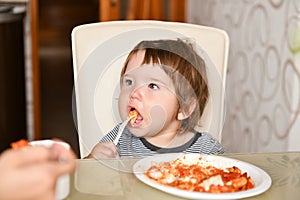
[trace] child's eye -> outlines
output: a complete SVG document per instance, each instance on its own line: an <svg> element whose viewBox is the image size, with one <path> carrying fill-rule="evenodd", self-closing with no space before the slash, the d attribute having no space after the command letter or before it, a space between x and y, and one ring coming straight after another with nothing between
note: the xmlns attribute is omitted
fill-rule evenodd
<svg viewBox="0 0 300 200"><path fill-rule="evenodd" d="M129 79L123 79L123 85L130 86L132 85L133 81Z"/></svg>
<svg viewBox="0 0 300 200"><path fill-rule="evenodd" d="M152 89L156 90L160 88L159 87L158 85L154 83L151 83L147 86L151 89Z"/></svg>

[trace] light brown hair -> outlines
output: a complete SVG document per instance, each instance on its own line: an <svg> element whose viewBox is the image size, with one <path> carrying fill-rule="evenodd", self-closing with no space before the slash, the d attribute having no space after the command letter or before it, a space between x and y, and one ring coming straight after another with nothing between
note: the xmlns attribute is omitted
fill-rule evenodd
<svg viewBox="0 0 300 200"><path fill-rule="evenodd" d="M208 100L209 94L207 82L206 67L204 60L199 56L190 42L180 39L163 40L143 41L136 45L132 51L129 54L124 64L124 66L121 72L121 78L125 73L129 60L140 50L145 50L145 56L142 64L159 64L172 80L175 87L178 100L179 108L184 111L190 108L191 100L196 100L196 107L189 117L183 120L180 129L180 133L193 130L199 121L202 115Z"/></svg>

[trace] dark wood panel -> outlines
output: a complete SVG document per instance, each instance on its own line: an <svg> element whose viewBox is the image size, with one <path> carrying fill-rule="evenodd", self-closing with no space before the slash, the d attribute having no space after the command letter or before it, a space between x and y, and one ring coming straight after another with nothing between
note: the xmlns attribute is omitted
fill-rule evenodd
<svg viewBox="0 0 300 200"><path fill-rule="evenodd" d="M86 1L82 0L77 0L69 1L71 0L52 1L48 0L40 1L39 12L39 22L40 46L46 46L69 45L70 41L70 34L72 29L77 25L81 24L94 22L98 21L98 0L90 0Z"/></svg>
<svg viewBox="0 0 300 200"><path fill-rule="evenodd" d="M23 14L18 16L9 13L7 14L0 14L0 17L7 17L8 21L0 21L0 42L1 46L0 51L0 152L9 147L9 144L14 141L27 137L26 132L26 117L25 94L24 56L23 33Z"/></svg>
<svg viewBox="0 0 300 200"><path fill-rule="evenodd" d="M69 142L75 151L79 156L78 143L78 138L73 119L72 106L73 77L71 47L71 30L76 26L80 24L90 23L98 21L98 0L43 0L39 2L39 50L40 80L41 124L41 138L59 138Z"/></svg>

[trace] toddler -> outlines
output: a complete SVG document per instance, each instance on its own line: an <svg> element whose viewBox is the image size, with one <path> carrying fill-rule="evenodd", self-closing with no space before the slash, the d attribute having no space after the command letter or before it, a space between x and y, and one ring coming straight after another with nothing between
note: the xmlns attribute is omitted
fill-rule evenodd
<svg viewBox="0 0 300 200"><path fill-rule="evenodd" d="M114 158L126 156L148 156L162 153L183 152L188 152L206 154L219 154L224 153L223 146L214 138L208 133L194 131L196 127L208 101L209 93L207 84L206 67L204 61L197 53L193 45L189 40L181 39L169 39L165 40L141 41L129 54L121 72L120 83L121 87L118 104L121 119L125 120L131 111L137 113L132 122L127 124L116 146L113 142L117 135L120 123L113 130L103 137L99 143L95 146L87 158Z"/></svg>

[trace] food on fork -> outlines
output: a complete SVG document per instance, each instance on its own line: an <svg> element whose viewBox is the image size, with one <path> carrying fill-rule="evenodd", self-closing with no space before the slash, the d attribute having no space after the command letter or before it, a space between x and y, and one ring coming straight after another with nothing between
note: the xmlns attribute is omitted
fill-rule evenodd
<svg viewBox="0 0 300 200"><path fill-rule="evenodd" d="M130 123L133 127L138 115L138 111L136 109L132 109L130 110L128 115L130 116L128 117L132 117L130 121Z"/></svg>
<svg viewBox="0 0 300 200"><path fill-rule="evenodd" d="M178 158L168 162L153 163L146 172L145 175L149 178L161 184L179 189L197 192L220 193L244 191L249 189L254 188L254 183L252 179L246 172L242 172L239 168L235 166L229 167L223 169L213 166L200 157L196 160L190 161L185 156L182 158Z"/></svg>

